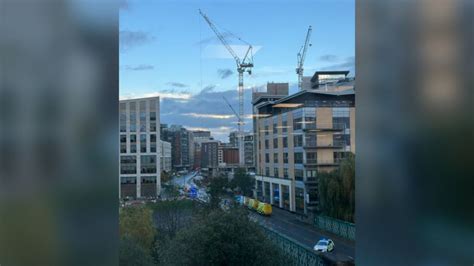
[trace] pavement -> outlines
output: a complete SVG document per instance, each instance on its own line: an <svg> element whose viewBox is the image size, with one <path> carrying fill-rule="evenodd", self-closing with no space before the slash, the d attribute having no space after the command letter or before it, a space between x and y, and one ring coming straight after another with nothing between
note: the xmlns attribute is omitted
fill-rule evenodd
<svg viewBox="0 0 474 266"><path fill-rule="evenodd" d="M324 253L323 256L335 262L354 261L355 255L355 242L343 238L328 232L319 229L314 226L304 222L295 214L278 208L273 206L272 215L268 217L260 215L254 212L250 214L251 218L273 229L282 234L290 237L298 241L312 250L314 246L320 238L329 238L333 240L335 244L335 248L332 252Z"/></svg>

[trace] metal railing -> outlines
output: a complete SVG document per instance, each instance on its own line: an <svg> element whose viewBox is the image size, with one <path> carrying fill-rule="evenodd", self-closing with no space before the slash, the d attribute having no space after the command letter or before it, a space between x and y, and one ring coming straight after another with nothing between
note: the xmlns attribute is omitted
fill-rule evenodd
<svg viewBox="0 0 474 266"><path fill-rule="evenodd" d="M350 240L355 240L355 224L340 220L336 219L327 216L317 215L319 216L315 216L314 223L314 225L320 229L330 232Z"/></svg>
<svg viewBox="0 0 474 266"><path fill-rule="evenodd" d="M265 233L269 240L282 250L285 256L290 259L291 265L312 266L322 266L329 264L324 262L326 261L311 249L305 246L296 240L291 238L263 225L261 225Z"/></svg>

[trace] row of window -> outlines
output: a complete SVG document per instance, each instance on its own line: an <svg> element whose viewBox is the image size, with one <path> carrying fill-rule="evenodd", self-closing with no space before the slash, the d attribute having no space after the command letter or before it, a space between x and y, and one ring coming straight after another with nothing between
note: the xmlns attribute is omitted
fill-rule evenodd
<svg viewBox="0 0 474 266"><path fill-rule="evenodd" d="M129 152L132 153L136 153L137 151L137 135L135 134L131 134L130 137L130 143ZM157 152L157 138L156 134L151 134L150 137L150 143L148 152ZM140 134L140 152L142 153L146 153L147 151L147 135L145 134ZM127 153L127 135L120 135L120 153Z"/></svg>
<svg viewBox="0 0 474 266"><path fill-rule="evenodd" d="M137 177L132 176L128 176L126 177L121 177L121 184L136 184L137 178ZM155 176L142 176L141 179L141 183L144 184L156 183L157 181L157 177Z"/></svg>
<svg viewBox="0 0 474 266"><path fill-rule="evenodd" d="M136 174L137 172L137 156L120 156L120 174ZM157 166L156 155L141 155L140 158L141 166L140 173L144 174L149 173L157 173Z"/></svg>
<svg viewBox="0 0 474 266"><path fill-rule="evenodd" d="M305 134L305 144L303 144L303 135L297 135L293 136L293 147L303 147L303 145L306 147L318 147L317 138L317 134ZM334 133L333 136L333 146L350 146L351 144L350 138L350 134L344 133ZM282 148L288 148L288 137L282 137ZM264 143L264 149L270 149L270 140L265 138ZM272 149L278 149L278 138L273 138L273 144Z"/></svg>
<svg viewBox="0 0 474 266"><path fill-rule="evenodd" d="M317 160L317 152L306 152L307 158L307 163L315 163ZM302 164L303 162L303 153L301 152L295 152L294 155L294 163L297 164ZM285 164L289 163L289 159L288 153L283 153L283 163ZM278 164L278 153L273 153L273 162L274 164ZM270 163L270 155L269 153L265 153L265 163Z"/></svg>
<svg viewBox="0 0 474 266"><path fill-rule="evenodd" d="M145 121L140 121L139 128L139 132L148 132L146 131L152 132L156 132L157 130L157 125L156 121L154 121L150 122L149 130L147 130L146 123ZM129 129L128 131L131 132L137 132L137 125L136 120L130 120ZM124 120L120 119L120 132L127 132L127 129L126 120Z"/></svg>

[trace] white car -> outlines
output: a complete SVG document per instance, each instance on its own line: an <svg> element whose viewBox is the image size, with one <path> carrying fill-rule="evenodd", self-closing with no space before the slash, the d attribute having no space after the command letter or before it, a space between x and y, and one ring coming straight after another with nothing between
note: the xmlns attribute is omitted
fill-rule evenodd
<svg viewBox="0 0 474 266"><path fill-rule="evenodd" d="M329 252L333 250L335 246L333 241L330 239L322 239L317 242L318 243L314 246L314 250L317 251L325 252Z"/></svg>

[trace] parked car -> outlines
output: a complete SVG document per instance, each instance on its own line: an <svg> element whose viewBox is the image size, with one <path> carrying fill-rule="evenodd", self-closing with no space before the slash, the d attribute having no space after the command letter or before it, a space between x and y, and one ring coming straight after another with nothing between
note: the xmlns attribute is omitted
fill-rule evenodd
<svg viewBox="0 0 474 266"><path fill-rule="evenodd" d="M334 248L335 247L334 242L330 239L322 239L317 242L318 243L314 246L314 250L316 251L327 252L331 252Z"/></svg>

